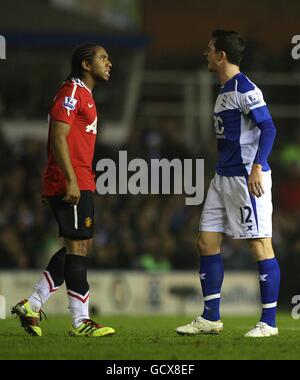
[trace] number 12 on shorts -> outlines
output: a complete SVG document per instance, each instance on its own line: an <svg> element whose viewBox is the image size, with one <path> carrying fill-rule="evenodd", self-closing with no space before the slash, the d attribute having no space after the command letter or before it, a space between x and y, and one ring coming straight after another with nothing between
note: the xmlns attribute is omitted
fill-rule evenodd
<svg viewBox="0 0 300 380"><path fill-rule="evenodd" d="M247 206L242 206L244 207L240 207L241 221L242 224L252 223L252 221L251 217L252 211L251 207Z"/></svg>

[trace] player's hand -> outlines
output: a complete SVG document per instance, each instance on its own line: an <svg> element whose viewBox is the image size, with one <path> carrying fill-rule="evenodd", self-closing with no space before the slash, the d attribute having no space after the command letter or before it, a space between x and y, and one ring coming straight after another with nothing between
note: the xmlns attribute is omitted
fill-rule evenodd
<svg viewBox="0 0 300 380"><path fill-rule="evenodd" d="M264 194L263 181L262 170L262 166L258 164L253 164L251 172L248 179L248 187L250 192L253 196L260 197Z"/></svg>
<svg viewBox="0 0 300 380"><path fill-rule="evenodd" d="M73 205L78 204L78 203L80 199L80 190L79 188L76 180L70 180L72 181L67 181L66 188L66 193L63 199L63 201L64 201Z"/></svg>

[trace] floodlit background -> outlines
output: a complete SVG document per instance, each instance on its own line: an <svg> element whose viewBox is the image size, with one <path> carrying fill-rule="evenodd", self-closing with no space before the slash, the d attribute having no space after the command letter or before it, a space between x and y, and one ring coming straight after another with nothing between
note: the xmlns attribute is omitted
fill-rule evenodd
<svg viewBox="0 0 300 380"><path fill-rule="evenodd" d="M42 174L46 159L47 115L49 105L59 86L70 72L70 59L73 48L80 43L95 41L107 49L113 64L111 80L98 88L94 94L98 109L99 119L95 163L102 158L111 158L118 162L118 150L128 150L128 159L175 158L205 158L205 189L214 173L216 154L212 112L219 86L213 74L208 74L204 53L212 30L220 27L239 31L247 41L247 50L241 68L262 90L277 127L277 138L270 161L273 174L274 220L274 246L282 269L281 307L291 307L291 297L300 291L300 62L291 58L292 36L300 33L299 21L300 3L296 1L253 1L244 3L234 0L208 2L196 0L30 0L15 3L0 0L0 32L6 39L6 60L0 60L0 270L0 291L10 303L27 295L39 272L27 271L42 269L59 246L56 224L50 210L44 209L40 202ZM184 196L109 195L103 196L96 194L96 225L93 250L90 256L89 268L104 271L91 273L91 288L107 299L102 311L117 312L181 312L199 310L200 290L198 283L198 260L194 245L202 206L184 206ZM224 308L232 312L252 312L257 305L258 287L256 267L245 242L225 240L223 247L224 262L227 271L224 290ZM53 311L59 310L59 302L52 301Z"/></svg>

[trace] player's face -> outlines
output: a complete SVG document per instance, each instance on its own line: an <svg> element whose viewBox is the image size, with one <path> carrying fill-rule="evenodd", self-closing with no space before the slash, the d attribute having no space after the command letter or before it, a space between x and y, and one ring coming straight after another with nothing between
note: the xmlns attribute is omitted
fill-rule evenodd
<svg viewBox="0 0 300 380"><path fill-rule="evenodd" d="M108 55L104 48L103 48L99 46L96 50L91 67L91 74L96 81L100 81L103 80L108 81L110 78L110 72L112 65L112 64L109 59Z"/></svg>
<svg viewBox="0 0 300 380"><path fill-rule="evenodd" d="M219 59L218 53L216 51L212 40L211 40L208 45L208 47L205 53L203 54L207 57L208 63L208 68L209 72L213 72L217 71Z"/></svg>

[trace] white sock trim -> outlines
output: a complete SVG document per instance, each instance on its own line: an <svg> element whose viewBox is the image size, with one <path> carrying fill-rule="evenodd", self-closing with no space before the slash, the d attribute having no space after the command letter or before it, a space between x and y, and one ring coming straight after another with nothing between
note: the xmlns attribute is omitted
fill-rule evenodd
<svg viewBox="0 0 300 380"><path fill-rule="evenodd" d="M43 275L44 275L47 282L48 282L49 288L49 292L51 293L56 291L60 287L56 287L50 273L49 272L45 270L43 273Z"/></svg>
<svg viewBox="0 0 300 380"><path fill-rule="evenodd" d="M277 302L273 302L275 303L262 304L262 308L273 308L277 306Z"/></svg>
<svg viewBox="0 0 300 380"><path fill-rule="evenodd" d="M213 299L220 298L221 294L219 293L220 294L215 294L204 297L204 301L208 301Z"/></svg>
<svg viewBox="0 0 300 380"><path fill-rule="evenodd" d="M73 298L74 298L82 302L82 303L86 303L86 302L89 298L89 289L85 295L81 295L81 294L76 292L69 289L67 289L67 294Z"/></svg>

